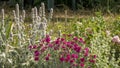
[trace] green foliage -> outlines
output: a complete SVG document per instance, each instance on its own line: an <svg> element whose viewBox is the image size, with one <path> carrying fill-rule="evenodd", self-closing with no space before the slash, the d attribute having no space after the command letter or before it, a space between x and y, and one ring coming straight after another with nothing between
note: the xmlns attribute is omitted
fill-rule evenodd
<svg viewBox="0 0 120 68"><path fill-rule="evenodd" d="M116 44L111 41L112 40L112 36L116 35L120 36L120 28L119 30L120 24L120 17L116 18L113 18L116 20L110 21L112 20L106 21L105 19L100 12L96 12L94 17L84 18L77 20L76 18L73 20L65 22L50 22L48 25L47 33L49 33L52 28L53 32L51 35L53 40L54 39L57 37L58 37L58 31L61 30L61 34L73 34L73 36L82 37L85 39L86 47L89 47L91 51L90 52L91 54L95 54L97 55L97 59L96 64L91 68L119 68L120 66L120 44ZM23 39L24 38L19 39L18 36L15 35L11 41L11 30L12 30L14 34L19 34L18 29L17 31L18 26L13 27L13 23L14 23L15 26L16 24L10 20L7 18L5 20L5 26L3 26L3 23L0 23L0 59L0 68L21 68L36 68L40 66L44 68L48 68L50 64L51 66L56 68L59 67L59 62L58 60L53 60L58 62L58 63L51 61L44 63L45 61L41 58L43 58L44 54L40 57L40 62L36 63L33 58L33 54L30 50L29 52L28 46L30 42L29 39L31 36L30 31L31 33L32 28L29 24L23 23L19 25L26 27L19 32L21 32L25 35L21 36L25 38ZM35 36L38 38L34 41L34 40L31 41L38 44L40 36L39 34ZM58 52L56 51L50 51L52 52L52 56L54 56L58 57L57 55L53 55ZM67 67L69 64L64 63L60 65L62 65ZM106 32L107 30L111 32L111 33L109 36ZM23 46L18 46L20 41L22 45ZM49 51L48 49L46 52ZM2 46L5 45L7 46Z"/></svg>
<svg viewBox="0 0 120 68"><path fill-rule="evenodd" d="M64 31L64 33L70 33L74 32L75 36L84 37L86 40L87 46L89 46L92 50L91 52L94 54L98 54L97 62L94 68L119 68L120 60L119 61L120 57L120 53L119 55L120 51L118 50L120 50L120 46L119 46L120 44L114 44L113 46L113 42L111 42L113 34L114 35L118 35L120 34L119 31L120 31L119 28L120 27L119 24L120 23L119 19L120 21L119 17L117 18L113 21L112 20L110 21L106 21L105 19L100 12L96 12L95 15L96 15L95 17L91 17L87 19L84 18L79 21L78 21L75 19L74 21L70 22L72 21L69 22L71 23L67 22L69 26L67 26L67 27L64 28L64 27L60 30L65 30L65 28L68 30ZM62 25L63 27L63 23L58 23L60 24L56 24L54 29L53 30L57 29L55 28ZM109 36L106 32L106 31L110 31L111 34ZM68 27L71 26L73 27L70 28ZM115 50L115 52L111 52L114 50Z"/></svg>
<svg viewBox="0 0 120 68"><path fill-rule="evenodd" d="M120 35L120 31L119 33L120 29L119 30L120 26L120 18L117 18L116 21L115 20L112 24L111 22L112 26L111 25L112 29L112 32L115 32L116 35Z"/></svg>

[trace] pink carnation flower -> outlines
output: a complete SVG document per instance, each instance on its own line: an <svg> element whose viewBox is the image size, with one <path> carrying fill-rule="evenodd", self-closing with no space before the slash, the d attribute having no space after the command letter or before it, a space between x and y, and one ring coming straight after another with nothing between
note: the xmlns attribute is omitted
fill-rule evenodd
<svg viewBox="0 0 120 68"><path fill-rule="evenodd" d="M60 57L60 61L62 62L66 59L64 57Z"/></svg>
<svg viewBox="0 0 120 68"><path fill-rule="evenodd" d="M71 57L77 59L78 58L78 54L72 54Z"/></svg>
<svg viewBox="0 0 120 68"><path fill-rule="evenodd" d="M34 52L34 56L39 56L39 54L40 54L38 50L37 50Z"/></svg>
<svg viewBox="0 0 120 68"><path fill-rule="evenodd" d="M86 60L84 58L80 58L80 61L83 62Z"/></svg>
<svg viewBox="0 0 120 68"><path fill-rule="evenodd" d="M39 61L39 56L35 56L34 59L35 61Z"/></svg>
<svg viewBox="0 0 120 68"><path fill-rule="evenodd" d="M48 44L50 41L50 36L48 34L45 39L45 40Z"/></svg>
<svg viewBox="0 0 120 68"><path fill-rule="evenodd" d="M84 63L80 63L80 65L82 68L86 65Z"/></svg>

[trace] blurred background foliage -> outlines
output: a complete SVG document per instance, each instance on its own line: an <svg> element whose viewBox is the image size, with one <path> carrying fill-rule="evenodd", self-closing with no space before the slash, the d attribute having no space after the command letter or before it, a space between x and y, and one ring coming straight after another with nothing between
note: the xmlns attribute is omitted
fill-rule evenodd
<svg viewBox="0 0 120 68"><path fill-rule="evenodd" d="M114 12L120 12L120 0L54 0L54 7L56 8L57 7L58 8L63 7L61 8L66 7L68 7L70 9L75 9L84 10L88 10L99 11L100 10L104 12L104 11L111 12L109 11ZM39 7L41 2L44 2L46 5L47 7L48 3L47 1L49 0L25 0L25 5L30 6L31 6L33 2L33 6L38 6ZM9 1L9 3L12 7L13 6L17 3L21 4L22 7L23 3L24 0L4 0L0 0L0 4L2 5L6 5L1 2L6 1L8 2ZM75 1L74 5L76 6L74 8L72 5L73 1Z"/></svg>

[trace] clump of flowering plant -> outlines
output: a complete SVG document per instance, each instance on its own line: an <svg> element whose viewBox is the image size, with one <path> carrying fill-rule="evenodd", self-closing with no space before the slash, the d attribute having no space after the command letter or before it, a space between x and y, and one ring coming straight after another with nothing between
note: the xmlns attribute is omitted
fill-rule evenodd
<svg viewBox="0 0 120 68"><path fill-rule="evenodd" d="M35 61L39 61L43 62L41 61L50 62L48 61L57 62L60 64L66 64L67 62L69 68L70 67L78 67L85 68L89 67L88 68L92 67L92 64L93 66L96 62L97 55L91 54L90 52L90 48L85 45L85 40L84 42L83 38L79 38L74 36L70 34L71 35L64 34L63 36L58 38L54 40L51 40L50 36L48 35L44 38L40 40L39 44L35 45L31 45L29 46L30 50L33 50L34 52L34 59Z"/></svg>

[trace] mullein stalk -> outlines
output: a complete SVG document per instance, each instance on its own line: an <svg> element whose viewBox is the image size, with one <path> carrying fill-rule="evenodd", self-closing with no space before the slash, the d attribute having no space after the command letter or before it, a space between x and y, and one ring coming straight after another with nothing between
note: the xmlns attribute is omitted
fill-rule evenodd
<svg viewBox="0 0 120 68"><path fill-rule="evenodd" d="M20 5L16 4L16 12L14 9L13 11L15 22L15 30L17 31L16 35L17 34L19 40L18 45L22 45L23 43L21 42L25 42L24 33L24 25L22 24L24 21L25 15L25 11L23 9L23 13L24 14L20 15L19 6Z"/></svg>
<svg viewBox="0 0 120 68"><path fill-rule="evenodd" d="M23 17L24 16L20 15L20 22L23 22Z"/></svg>
<svg viewBox="0 0 120 68"><path fill-rule="evenodd" d="M22 17L23 21L24 22L26 14L25 10L22 11L22 15L23 19Z"/></svg>
<svg viewBox="0 0 120 68"><path fill-rule="evenodd" d="M5 17L3 16L5 16L4 9L2 9L2 22L4 27L4 21Z"/></svg>
<svg viewBox="0 0 120 68"><path fill-rule="evenodd" d="M53 8L50 9L49 21L50 22L53 16Z"/></svg>
<svg viewBox="0 0 120 68"><path fill-rule="evenodd" d="M33 40L32 44L33 44L37 41L35 41L37 36L38 28L37 29L38 19L38 15L37 8L36 7L32 9L32 17L33 21L32 34L32 38L31 39Z"/></svg>
<svg viewBox="0 0 120 68"><path fill-rule="evenodd" d="M17 21L19 24L19 6L20 5L16 4L16 11Z"/></svg>
<svg viewBox="0 0 120 68"><path fill-rule="evenodd" d="M42 7L40 7L39 10L39 16L42 17Z"/></svg>
<svg viewBox="0 0 120 68"><path fill-rule="evenodd" d="M2 42L3 44L1 45L5 45L5 62L7 62L7 54L9 49L8 47L9 43L8 45L8 39L4 38L6 39L3 39L5 35L6 38L6 33L5 29L6 31L5 22L5 13L3 8L2 10L2 35L3 33Z"/></svg>
<svg viewBox="0 0 120 68"><path fill-rule="evenodd" d="M5 31L6 33L5 29L6 31L5 26L5 13L3 8L2 10L2 31L1 36L3 44L3 45L7 45L6 44L7 41L5 37L6 35Z"/></svg>
<svg viewBox="0 0 120 68"><path fill-rule="evenodd" d="M46 31L46 27L47 27L46 23L42 22L41 25L42 23L42 38L44 38L45 37L47 32Z"/></svg>
<svg viewBox="0 0 120 68"><path fill-rule="evenodd" d="M15 10L13 10L13 13L15 22L17 22L17 18Z"/></svg>
<svg viewBox="0 0 120 68"><path fill-rule="evenodd" d="M35 32L35 40L38 40L37 37L38 39L39 33L39 21L38 17L39 19L37 7L34 8L35 14L35 22L34 26ZM38 41L34 41L36 42Z"/></svg>
<svg viewBox="0 0 120 68"><path fill-rule="evenodd" d="M42 17L45 17L45 7L44 3L41 3L42 11Z"/></svg>
<svg viewBox="0 0 120 68"><path fill-rule="evenodd" d="M3 35L5 35L5 13L3 8L2 11L2 27L3 31L2 29Z"/></svg>
<svg viewBox="0 0 120 68"><path fill-rule="evenodd" d="M33 7L32 9L32 24L30 24L31 29L32 28L30 32L32 36L30 36L29 43L30 44L34 44L33 41L34 43L34 38L33 40L34 34L34 30L35 18L35 12Z"/></svg>
<svg viewBox="0 0 120 68"><path fill-rule="evenodd" d="M34 8L35 16L35 24L39 23L38 22L38 12L37 7Z"/></svg>
<svg viewBox="0 0 120 68"><path fill-rule="evenodd" d="M19 10L19 6L20 5L16 4L16 10L17 22L16 22L18 29L18 37L20 41L19 41L18 45L21 45L22 42L21 41L22 36L21 38L21 32L20 34L22 27L21 29L20 21L20 17L19 13L20 15Z"/></svg>
<svg viewBox="0 0 120 68"><path fill-rule="evenodd" d="M32 8L32 22L35 23L35 15L34 8Z"/></svg>
<svg viewBox="0 0 120 68"><path fill-rule="evenodd" d="M42 17L38 16L38 23L41 24L41 18ZM39 26L40 26L40 25L39 24Z"/></svg>
<svg viewBox="0 0 120 68"><path fill-rule="evenodd" d="M53 8L51 8L50 13L50 19L52 19L53 15Z"/></svg>

